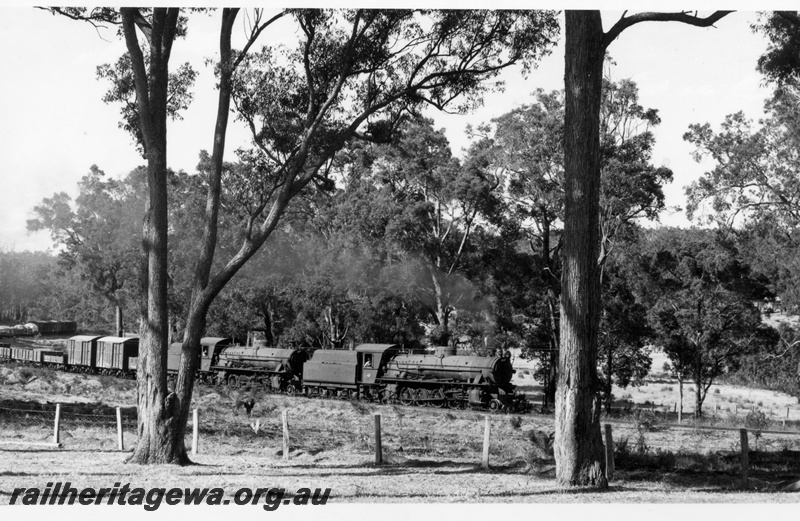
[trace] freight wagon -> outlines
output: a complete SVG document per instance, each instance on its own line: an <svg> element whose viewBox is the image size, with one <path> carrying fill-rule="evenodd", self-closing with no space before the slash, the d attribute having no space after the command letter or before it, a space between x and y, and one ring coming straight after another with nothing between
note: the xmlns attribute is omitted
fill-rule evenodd
<svg viewBox="0 0 800 521"><path fill-rule="evenodd" d="M117 337L109 336L97 339L96 368L103 374L130 377L135 374L138 357L139 337Z"/></svg>

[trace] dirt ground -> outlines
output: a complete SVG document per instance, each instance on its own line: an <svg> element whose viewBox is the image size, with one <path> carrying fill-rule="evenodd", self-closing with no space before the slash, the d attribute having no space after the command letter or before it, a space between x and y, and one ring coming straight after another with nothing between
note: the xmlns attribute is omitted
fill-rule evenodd
<svg viewBox="0 0 800 521"><path fill-rule="evenodd" d="M482 412L387 405L262 394L256 391L199 387L192 405L200 410L200 453L193 458L197 465L185 467L143 467L123 463L129 453L116 450L115 419L108 408L134 404L134 381L40 370L26 371L8 365L0 367L0 504L7 504L15 488L44 487L48 482L69 481L73 487L111 487L116 481L136 487L222 487L230 497L241 487L283 488L290 492L302 487L331 488L330 503L641 503L797 503L800 499L799 493L778 492L779 483L800 475L800 433L793 423L780 432L766 432L749 442L754 450L749 491L739 488L739 430L675 426L671 420L654 415L641 417L613 417L602 420L612 425L619 466L607 492L562 490L555 484L552 454L553 414L491 415L490 470L480 467L486 415ZM62 403L61 449L34 445L53 441L53 403ZM374 417L381 414L384 465L374 465ZM289 410L291 448L289 461L283 460L281 413ZM234 407L237 400L252 395L257 401L250 415ZM4 403L41 410L3 415ZM125 432L126 448L136 442L135 424L128 423Z"/></svg>
<svg viewBox="0 0 800 521"><path fill-rule="evenodd" d="M292 491L305 487L331 488L330 503L351 502L363 503L372 502L449 502L644 503L684 503L721 502L725 503L798 502L797 494L774 492L744 492L733 489L723 490L714 484L686 486L665 476L654 481L625 477L614 481L607 492L580 492L559 490L549 472L541 475L524 468L495 467L485 471L473 462L463 461L388 457L392 462L377 467L366 455L339 456L334 459L306 453L285 462L277 456L249 453L234 456L202 455L195 456L196 465L182 468L166 467L153 468L124 464L125 454L114 451L78 450L74 451L22 448L5 448L0 451L0 503L7 504L11 493L16 487L43 487L47 482L68 481L75 487L109 487L118 482L138 487L222 487L231 496L241 487L283 488Z"/></svg>

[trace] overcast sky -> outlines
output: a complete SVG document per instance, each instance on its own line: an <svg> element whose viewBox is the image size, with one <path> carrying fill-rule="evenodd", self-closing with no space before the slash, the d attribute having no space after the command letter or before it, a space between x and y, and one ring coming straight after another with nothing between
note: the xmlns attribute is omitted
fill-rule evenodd
<svg viewBox="0 0 800 521"><path fill-rule="evenodd" d="M101 102L107 85L96 79L96 66L116 61L125 47L112 30L98 32L88 24L70 21L27 6L0 7L0 163L3 169L0 194L0 250L37 250L52 247L47 233L27 234L25 221L32 216L32 208L44 198L62 190L75 197L79 180L94 163L111 176L123 176L144 161L138 156L129 136L118 127L119 108ZM644 23L626 30L609 50L617 65L613 72L615 79L631 78L639 84L641 105L659 110L663 122L656 130L655 164L669 166L675 172L675 182L665 190L670 206L686 206L682 188L700 175L708 166L698 165L690 158L691 147L681 139L689 124L709 122L716 127L727 114L742 110L750 119L760 119L764 100L771 93L755 70L756 61L765 48L765 40L749 28L756 19L755 12L737 12L720 21L715 28L702 29L674 23ZM200 149L211 149L216 99L212 70L204 65L204 58L216 56L219 13L192 21L188 38L176 43L171 64L191 61L200 72L193 105L182 120L169 124L169 166L194 173ZM506 72L507 91L486 97L483 108L467 116L445 116L430 112L438 126L444 127L457 156L467 143L463 127L483 123L531 100L530 93L540 87L547 90L563 88L563 42L524 80L517 68ZM227 151L246 143L247 133L239 124L233 123ZM682 214L663 215L664 224L688 225ZM619 17L621 12L602 12L606 29ZM291 32L280 30L273 37L292 40Z"/></svg>

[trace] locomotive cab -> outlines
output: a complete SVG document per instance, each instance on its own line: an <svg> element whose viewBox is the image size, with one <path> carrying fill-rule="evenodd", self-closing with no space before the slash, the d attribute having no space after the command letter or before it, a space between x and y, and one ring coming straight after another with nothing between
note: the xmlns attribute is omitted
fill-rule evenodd
<svg viewBox="0 0 800 521"><path fill-rule="evenodd" d="M200 349L199 353L200 361L197 376L201 377L210 371L212 366L216 365L218 359L221 351L233 341L229 338L213 337L205 337L200 340ZM167 365L168 373L174 374L179 370L183 344L179 341L169 345Z"/></svg>
<svg viewBox="0 0 800 521"><path fill-rule="evenodd" d="M363 385L374 385L383 372L390 358L399 352L399 347L395 344L362 344L356 347L356 352L359 353L361 360L361 374L360 383Z"/></svg>

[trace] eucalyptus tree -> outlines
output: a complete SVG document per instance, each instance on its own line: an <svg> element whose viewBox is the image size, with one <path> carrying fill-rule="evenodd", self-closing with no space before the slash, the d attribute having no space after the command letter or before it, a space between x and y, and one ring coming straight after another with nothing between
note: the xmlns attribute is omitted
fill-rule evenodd
<svg viewBox="0 0 800 521"><path fill-rule="evenodd" d="M543 285L547 288L548 320L551 344L542 361L548 382L555 377L555 371L549 371L556 359L559 345L559 302L561 279L561 249L563 245L564 200L564 95L558 92L546 93L539 90L534 93L536 102L518 108L492 121L496 164L502 165L508 179L507 197L512 219L520 222L525 230L529 246L538 264ZM672 180L670 169L654 167L650 162L655 139L650 129L660 123L657 110L639 105L637 84L630 80L613 81L607 74L602 83L600 142L600 201L598 218L601 232L598 264L603 270L618 241L623 243L640 220L655 220L664 208L663 185ZM634 349L633 337L622 338L604 331L605 373L623 374L613 367L613 351L617 341L620 348L631 354L623 345ZM622 336L620 317L613 318L605 310L607 318L601 325L612 327ZM491 132L492 127L486 127L483 132ZM619 383L629 381L625 375Z"/></svg>
<svg viewBox="0 0 800 521"><path fill-rule="evenodd" d="M169 58L174 41L185 29L178 9L119 9L53 9L72 18L120 24L130 59L135 87L137 120L148 161L149 209L145 225L144 241L148 262L147 306L142 306L145 324L139 371L139 442L131 461L188 463L183 440L198 361L197 355L208 309L218 293L269 237L294 196L312 183L324 183L332 157L351 139L384 140L402 115L428 105L439 109L466 110L480 102L481 95L495 86L489 81L507 67L518 64L528 71L551 47L559 30L554 12L545 11L284 10L268 18L258 11L241 51L232 50L231 31L240 9L223 9L220 34L219 99L208 183L205 223L186 326L182 359L174 393L166 387L166 189L166 125L169 103ZM242 229L240 249L229 259L215 264L222 180L226 175L239 190L249 190L252 197L238 209ZM225 136L232 99L238 115L252 130L253 147L238 154L246 169L224 171ZM293 25L298 41L282 46L266 46L252 53L256 40L277 20ZM139 33L143 36L146 55L139 42ZM214 264L222 266L212 275Z"/></svg>
<svg viewBox="0 0 800 521"><path fill-rule="evenodd" d="M683 138L695 146L694 156L699 161L710 160L712 167L686 189L688 199L687 212L691 218L735 232L742 240L751 243L754 266L771 279L775 292L786 306L793 307L800 303L800 280L797 275L798 257L800 250L800 192L796 173L800 163L798 133L800 126L797 109L797 90L783 86L766 104L767 115L756 124L740 112L726 116L717 131L708 123L692 125Z"/></svg>
<svg viewBox="0 0 800 521"><path fill-rule="evenodd" d="M565 16L565 206L560 335L559 380L556 398L556 425L555 448L557 481L563 486L592 486L603 488L607 486L604 470L603 451L595 384L596 378L597 334L600 315L600 232L599 215L600 193L600 112L602 94L602 67L608 47L630 26L649 21L674 21L704 27L709 27L729 13L720 10L704 18L688 12L623 14L605 33L600 11L568 11Z"/></svg>
<svg viewBox="0 0 800 521"><path fill-rule="evenodd" d="M643 242L641 255L643 282L642 291L647 294L650 306L650 321L655 332L654 338L663 348L679 376L691 378L695 384L695 415L702 416L702 405L709 389L716 379L734 369L745 355L757 352L763 347L774 344L775 338L770 328L761 324L761 313L753 303L767 294L761 279L752 276L749 266L742 259L735 245L720 238L710 231L700 230L661 229L651 231Z"/></svg>
<svg viewBox="0 0 800 521"><path fill-rule="evenodd" d="M61 248L59 254L60 263L64 268L77 271L95 293L103 297L107 305L124 307L128 301L135 303L138 295L139 267L140 232L145 198L144 172L135 169L124 181L110 178L94 164L89 173L83 176L78 185L78 195L74 202L64 191L45 198L33 208L34 217L26 222L29 231L49 230L51 238L56 246Z"/></svg>

